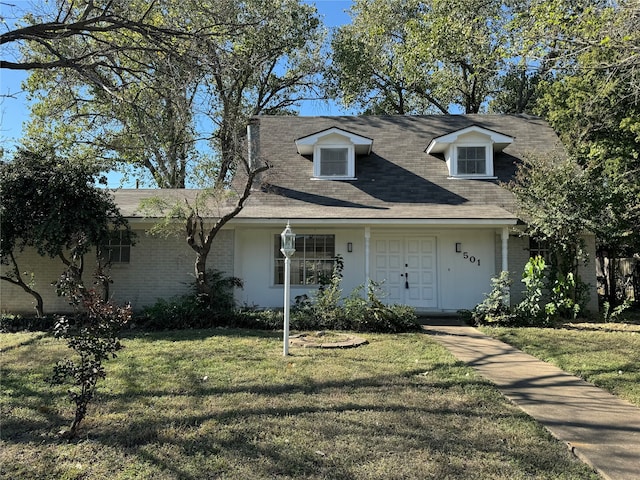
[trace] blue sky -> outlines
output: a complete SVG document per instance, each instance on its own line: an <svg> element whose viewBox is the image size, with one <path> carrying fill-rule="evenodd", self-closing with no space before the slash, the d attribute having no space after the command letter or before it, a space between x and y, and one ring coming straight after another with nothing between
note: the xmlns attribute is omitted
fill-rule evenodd
<svg viewBox="0 0 640 480"><path fill-rule="evenodd" d="M0 73L0 140L5 149L10 149L21 136L23 123L28 119L28 108L25 94L21 90L21 82L28 77L28 72L6 70L2 69ZM315 3L319 13L322 17L326 26L330 28L351 22L347 11L351 4L351 0L304 0L308 3ZM325 115L341 113L337 106L323 102L307 102L301 109L301 115ZM6 8L5 3L0 3L0 16ZM18 0L19 4L25 0Z"/></svg>

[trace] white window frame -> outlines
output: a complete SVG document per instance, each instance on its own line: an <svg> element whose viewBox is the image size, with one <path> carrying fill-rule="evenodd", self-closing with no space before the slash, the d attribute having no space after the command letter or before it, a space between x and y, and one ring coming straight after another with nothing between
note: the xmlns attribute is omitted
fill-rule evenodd
<svg viewBox="0 0 640 480"><path fill-rule="evenodd" d="M314 158L314 179L320 179L341 180L344 179L355 179L355 151L353 143L326 143L318 142L314 147L313 160ZM343 149L347 150L347 170L346 175L322 175L321 171L322 149Z"/></svg>
<svg viewBox="0 0 640 480"><path fill-rule="evenodd" d="M123 230L116 230L111 232L110 233L109 238L107 242L101 246L102 255L106 255L105 262L106 260L109 264L118 265L128 265L131 261L131 250L132 244L131 239L125 238L126 232ZM127 260L122 260L122 255L123 251L127 251ZM117 252L117 260L113 260L113 252ZM118 234L118 242L114 242L116 234Z"/></svg>
<svg viewBox="0 0 640 480"><path fill-rule="evenodd" d="M327 275L331 275L335 263L336 251L336 245L335 234L323 233L298 233L296 236L296 251L291 258L291 268L290 272L291 278L291 287L316 287L320 285L319 280L320 271ZM312 237L333 237L333 253L328 257L326 251L319 257L307 258L305 249L300 244ZM272 284L277 287L284 286L284 257L280 251L280 234L273 234L273 245L274 259L271 272ZM313 266L312 264L318 265L320 263L324 264L326 268L317 270L312 274L307 274ZM283 283L278 283L279 271L282 270ZM306 281L313 276L315 282L308 282Z"/></svg>
<svg viewBox="0 0 640 480"><path fill-rule="evenodd" d="M470 126L438 137L433 138L425 150L426 154L442 154L445 158L446 163L449 171L449 178L468 179L497 179L494 175L494 159L496 152L500 152L514 142L514 137L513 137L475 125ZM486 172L483 174L463 174L459 172L458 165L458 147L485 147L485 166Z"/></svg>
<svg viewBox="0 0 640 480"><path fill-rule="evenodd" d="M493 176L493 151L490 144L468 143L457 143L452 145L454 160L454 169L453 176L464 178L485 178ZM459 148L484 148L485 154L485 173L463 173L459 172L459 162L458 158L459 152Z"/></svg>

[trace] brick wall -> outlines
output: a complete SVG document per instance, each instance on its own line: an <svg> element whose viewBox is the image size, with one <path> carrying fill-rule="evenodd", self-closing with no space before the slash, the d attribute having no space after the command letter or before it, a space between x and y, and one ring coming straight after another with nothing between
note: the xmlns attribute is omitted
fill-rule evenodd
<svg viewBox="0 0 640 480"><path fill-rule="evenodd" d="M110 287L110 296L119 303L130 302L137 311L144 306L155 303L159 298L170 298L187 292L194 279L194 268L195 254L182 237L171 237L165 238L149 236L142 231L136 231L136 245L132 247L130 262L126 264L114 264L110 272L113 282ZM43 296L45 312L60 312L69 311L69 306L64 298L58 298L51 284L64 269L60 260L39 257L32 249L19 254L17 258L22 271L34 272L35 289ZM233 264L234 232L230 230L221 230L215 238L207 263L208 267L222 271L229 275L233 274ZM32 297L19 288L3 280L0 284L0 311L15 313L34 313ZM91 277L95 269L93 255L89 253L86 257L84 279L86 286L92 283Z"/></svg>
<svg viewBox="0 0 640 480"><path fill-rule="evenodd" d="M524 285L521 280L523 270L530 257L528 237L522 237L515 235L510 235L509 242L509 269L513 283L511 289L511 304L514 305L518 303L522 300L523 296ZM578 273L582 281L589 285L589 301L587 305L587 310L593 312L598 312L598 304L595 255L595 237L592 235L584 235L589 260L586 265L580 264L578 269ZM501 267L500 236L496 235L496 275L500 272Z"/></svg>

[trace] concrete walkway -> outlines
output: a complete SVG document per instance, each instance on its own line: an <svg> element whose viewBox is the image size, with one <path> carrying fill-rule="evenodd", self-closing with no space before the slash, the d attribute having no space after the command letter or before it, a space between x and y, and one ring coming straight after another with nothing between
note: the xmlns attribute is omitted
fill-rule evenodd
<svg viewBox="0 0 640 480"><path fill-rule="evenodd" d="M495 384L506 397L543 425L557 438L568 445L576 456L599 472L606 480L640 480L640 409L582 380L499 341L486 336L474 328L461 325L452 319L425 320L424 329L459 359L475 369L485 378Z"/></svg>

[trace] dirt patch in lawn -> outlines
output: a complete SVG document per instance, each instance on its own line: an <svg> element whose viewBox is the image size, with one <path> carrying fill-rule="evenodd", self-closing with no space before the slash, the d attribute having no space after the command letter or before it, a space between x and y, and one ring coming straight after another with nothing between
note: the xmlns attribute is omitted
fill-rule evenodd
<svg viewBox="0 0 640 480"><path fill-rule="evenodd" d="M319 331L321 332L303 333L290 336L290 342L291 346L307 348L354 348L369 343L366 339L353 335L340 333Z"/></svg>

